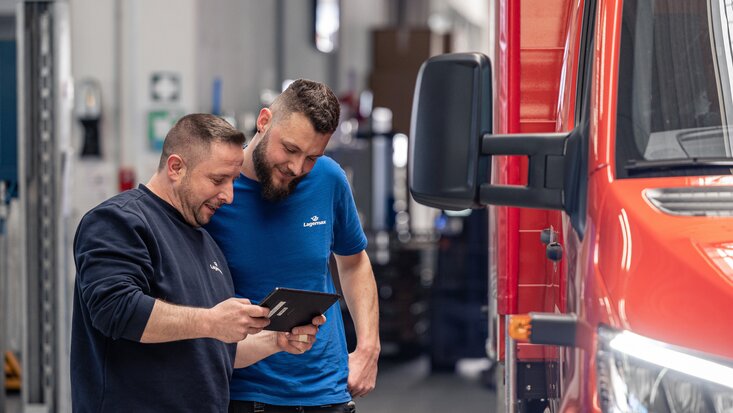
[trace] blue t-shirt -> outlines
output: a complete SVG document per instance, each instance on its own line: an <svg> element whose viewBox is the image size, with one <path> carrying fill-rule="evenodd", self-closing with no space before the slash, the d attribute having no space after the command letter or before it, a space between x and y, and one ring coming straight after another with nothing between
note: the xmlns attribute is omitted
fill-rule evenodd
<svg viewBox="0 0 733 413"><path fill-rule="evenodd" d="M313 169L300 183L290 197L278 202L270 202L261 198L261 184L242 175L234 182L234 202L219 209L206 228L224 252L233 278L236 295L259 302L275 287L286 287L331 292L335 291L329 268L330 252L347 257L366 249L367 241L361 226L350 188L344 172L336 162L324 156L317 161ZM334 305L326 313L327 323L320 327L316 341L311 350L301 355L280 352L244 369L235 370L230 387L230 397L235 400L256 401L276 405L299 405L310 406L346 402L352 398L347 390L348 356L339 305Z"/></svg>

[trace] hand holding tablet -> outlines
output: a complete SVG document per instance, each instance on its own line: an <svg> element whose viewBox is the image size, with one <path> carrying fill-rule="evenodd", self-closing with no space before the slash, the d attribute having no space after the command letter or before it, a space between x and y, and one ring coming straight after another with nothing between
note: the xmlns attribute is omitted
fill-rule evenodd
<svg viewBox="0 0 733 413"><path fill-rule="evenodd" d="M334 294L315 291L292 289L288 288L276 287L259 305L270 309L269 315L270 323L265 329L268 330L290 332L294 327L304 325L311 324L313 318L326 312L329 307L338 301L340 297L338 294Z"/></svg>

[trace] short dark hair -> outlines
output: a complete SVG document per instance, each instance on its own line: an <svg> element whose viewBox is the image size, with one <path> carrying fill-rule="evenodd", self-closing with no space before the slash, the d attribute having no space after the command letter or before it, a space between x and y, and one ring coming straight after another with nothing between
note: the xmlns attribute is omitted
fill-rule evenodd
<svg viewBox="0 0 733 413"><path fill-rule="evenodd" d="M187 115L178 120L168 133L164 142L158 170L164 169L168 158L173 154L178 154L192 167L198 163L208 151L212 142L220 142L243 146L245 139L244 134L233 127L226 121L214 115L197 113Z"/></svg>
<svg viewBox="0 0 733 413"><path fill-rule="evenodd" d="M340 107L339 102L332 90L324 84L310 80L298 79L291 83L274 101L271 106L274 116L286 118L293 113L301 113L309 119L316 132L324 134L332 134L338 126L340 114Z"/></svg>

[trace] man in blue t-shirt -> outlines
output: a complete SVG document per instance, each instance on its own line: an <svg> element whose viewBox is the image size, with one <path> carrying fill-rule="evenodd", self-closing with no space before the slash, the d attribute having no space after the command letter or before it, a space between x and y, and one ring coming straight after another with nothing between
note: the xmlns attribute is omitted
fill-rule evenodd
<svg viewBox="0 0 733 413"><path fill-rule="evenodd" d="M375 279L365 249L367 242L360 224L350 188L344 172L335 161L323 155L326 146L339 121L339 103L331 90L323 84L301 79L294 82L267 108L261 109L257 121L257 132L245 150L242 173L234 183L234 203L223 207L206 227L226 256L232 275L236 295L260 301L276 286L331 292L335 291L329 268L329 256L334 254L345 299L356 327L357 347L352 354L347 353L343 324L339 307L333 305L326 313L327 322L321 326L312 350L302 355L278 354L243 369L235 370L230 387L230 412L268 412L291 411L343 412L354 411L353 398L366 395L375 385L380 347L378 328L378 304Z"/></svg>
<svg viewBox="0 0 733 413"><path fill-rule="evenodd" d="M158 170L147 184L115 196L89 211L81 220L74 241L74 256L77 272L74 292L71 343L71 385L73 412L225 412L229 403L228 384L234 367L242 367L276 352L285 351L300 354L311 346L317 330L315 325L295 327L293 335L261 331L267 324L268 309L250 303L247 299L235 298L229 270L221 250L201 226L207 223L219 207L232 201L232 182L239 174L243 159L241 148L245 137L221 119L211 115L194 114L183 117L166 136ZM312 322L319 324L324 321L319 317Z"/></svg>

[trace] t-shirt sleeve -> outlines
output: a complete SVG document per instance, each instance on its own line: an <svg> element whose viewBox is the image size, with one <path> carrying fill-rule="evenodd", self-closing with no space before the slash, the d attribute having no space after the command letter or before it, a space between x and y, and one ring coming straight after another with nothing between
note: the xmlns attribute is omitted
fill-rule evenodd
<svg viewBox="0 0 733 413"><path fill-rule="evenodd" d="M335 254L344 256L353 255L362 251L367 247L367 239L364 233L358 214L350 186L343 170L338 167L337 178L336 198L334 205L335 210L334 215L336 217L334 225L334 233L332 250Z"/></svg>
<svg viewBox="0 0 733 413"><path fill-rule="evenodd" d="M151 290L151 280L154 274L147 237L148 232L141 218L131 213L126 213L116 206L108 206L95 209L84 217L78 227L74 244L74 252L77 274L77 287L80 300L89 312L92 325L104 335L114 339L123 338L135 341L140 340L152 310L155 300L150 294Z"/></svg>

